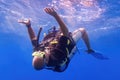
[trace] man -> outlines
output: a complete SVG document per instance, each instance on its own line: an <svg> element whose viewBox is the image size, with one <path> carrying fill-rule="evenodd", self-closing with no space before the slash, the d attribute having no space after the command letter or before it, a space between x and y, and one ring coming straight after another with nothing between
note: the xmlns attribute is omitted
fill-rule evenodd
<svg viewBox="0 0 120 80"><path fill-rule="evenodd" d="M70 33L64 22L62 20L56 11L52 8L45 8L44 11L48 14L54 17L58 23L60 27L60 30L56 30L55 27L53 28L51 32L48 32L50 33L46 35L41 43L38 42L38 37L36 37L33 30L31 26L31 23L29 19L25 20L20 20L17 22L25 24L28 30L28 31L30 38L31 41L34 48L34 51L32 55L33 56L33 60L32 64L36 70L47 69L48 69L59 72L63 72L67 67L69 63L71 58L74 54L74 52L76 49L76 44L81 37L84 41L86 45L88 50L86 51L89 53L94 52L91 48L89 42L88 36L84 28L80 28L72 33ZM41 30L41 28L39 32L40 34Z"/></svg>

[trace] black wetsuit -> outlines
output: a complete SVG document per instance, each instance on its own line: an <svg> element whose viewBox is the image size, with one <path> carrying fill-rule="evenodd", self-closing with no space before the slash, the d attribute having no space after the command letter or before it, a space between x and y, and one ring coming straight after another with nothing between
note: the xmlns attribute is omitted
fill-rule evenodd
<svg viewBox="0 0 120 80"><path fill-rule="evenodd" d="M58 36L60 37L56 39L58 39L58 44L54 45L56 46L50 50L50 55L48 61L49 59L47 66L50 67L54 67L54 69L53 70L58 72L62 72L63 71L67 68L69 61L69 59L67 57L70 53L72 49L73 49L75 45L71 37L67 38L69 37L62 36ZM49 34L42 40L45 42L44 46L48 46L49 44L50 43L46 41L51 38L51 41L53 37L53 39L56 38L58 32L56 32L54 33ZM35 41L36 40L32 41L33 45L37 46L33 49L36 51L36 50L40 50L41 47L42 49L41 45L35 45L38 43ZM62 64L65 59L67 59L66 65L67 64L65 69L63 70L60 69L61 66L59 65ZM68 45L67 42L69 39L70 43ZM69 53L67 52L66 47L68 49Z"/></svg>
<svg viewBox="0 0 120 80"><path fill-rule="evenodd" d="M60 64L62 64L64 60L65 61L67 58L66 67L67 68L69 61L68 57L67 57L70 53L71 51L74 47L75 46L69 38L65 37L66 36L61 36L59 40L57 45L56 46L52 51L51 49L51 54L49 58L48 66L55 66L55 67L54 71L61 72L65 70L66 69L62 70L59 68L61 67ZM68 38L70 40L70 44L69 45L67 44ZM66 47L68 49L69 53L67 52Z"/></svg>

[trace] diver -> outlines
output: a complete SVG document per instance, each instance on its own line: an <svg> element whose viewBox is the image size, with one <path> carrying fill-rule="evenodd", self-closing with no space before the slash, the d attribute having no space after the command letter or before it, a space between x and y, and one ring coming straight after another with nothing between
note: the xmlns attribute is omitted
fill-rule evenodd
<svg viewBox="0 0 120 80"><path fill-rule="evenodd" d="M25 19L27 20L23 19L17 21L20 23L22 23L26 25L30 38L31 41L34 49L32 54L33 58L32 64L35 69L38 70L45 69L52 70L58 72L62 72L66 70L71 59L73 55L74 55L77 48L76 45L78 41L82 38L84 41L87 47L87 52L90 53L94 52L94 49L93 51L90 45L89 40L87 33L84 28L80 28L72 32L69 32L68 28L67 27L56 11L52 8L45 8L44 11L48 14L54 17L58 23L60 27L60 29L56 29L56 27L51 28L48 32L48 34L46 34L41 42L39 44L39 37L42 30L42 28L41 27L38 33L38 36L36 36L31 26L31 24L30 19Z"/></svg>

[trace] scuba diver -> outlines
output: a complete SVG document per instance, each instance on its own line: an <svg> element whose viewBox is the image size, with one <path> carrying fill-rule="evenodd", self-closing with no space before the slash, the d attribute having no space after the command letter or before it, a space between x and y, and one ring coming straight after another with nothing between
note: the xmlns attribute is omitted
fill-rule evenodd
<svg viewBox="0 0 120 80"><path fill-rule="evenodd" d="M45 8L44 11L48 14L54 17L58 23L60 27L60 29L57 29L54 27L49 30L47 35L45 35L43 39L39 44L39 37L42 30L42 28L41 27L38 33L38 36L36 36L31 26L31 24L30 19L25 19L27 20L23 19L17 21L20 23L22 23L26 25L30 38L31 41L34 49L32 54L33 58L32 64L35 69L38 70L45 69L52 70L58 72L62 72L66 70L71 59L73 55L74 55L77 48L76 45L78 41L82 38L84 41L87 47L87 52L90 53L94 52L94 49L93 51L90 45L89 40L87 33L84 28L80 28L72 32L69 32L68 28L67 27L56 11L52 8Z"/></svg>

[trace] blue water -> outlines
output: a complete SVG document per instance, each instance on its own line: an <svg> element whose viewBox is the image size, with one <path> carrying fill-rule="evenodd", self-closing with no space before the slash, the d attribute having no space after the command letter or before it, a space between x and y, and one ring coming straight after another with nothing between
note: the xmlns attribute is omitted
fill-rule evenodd
<svg viewBox="0 0 120 80"><path fill-rule="evenodd" d="M60 0L0 0L0 80L54 80L120 80L120 57L119 59L120 53L120 20L120 7L119 9L120 1L118 0L68 0L64 1ZM19 19L26 18L31 18L32 24L33 29L37 34L39 26L43 26L43 32L46 32L48 28L50 28L55 25L58 26L58 25L54 19L54 18L44 12L42 9L46 7L54 7L63 19L68 27L70 31L73 31L81 26L85 28L88 32L92 48L100 52L110 58L108 59L110 60L102 60L94 58L92 55L88 54L85 53L86 48L82 40L81 39L77 45L79 47L80 53L80 55L77 51L76 54L73 58L68 68L65 72L61 73L57 73L52 71L47 70L35 71L32 66L31 61L32 63L32 55L31 57L32 50L32 46L28 36L26 27L24 25L17 23L18 18Z"/></svg>

